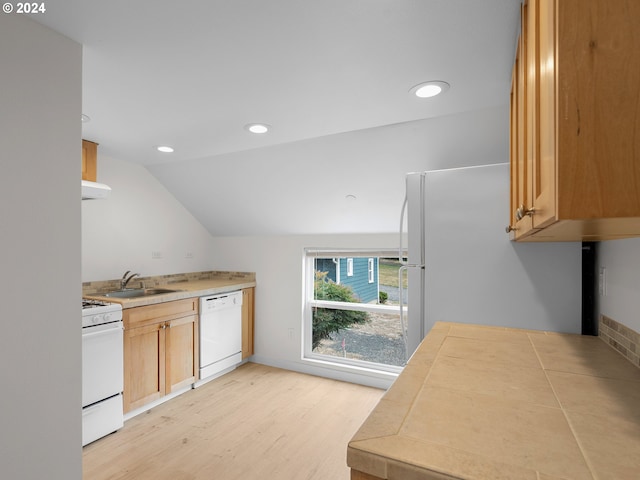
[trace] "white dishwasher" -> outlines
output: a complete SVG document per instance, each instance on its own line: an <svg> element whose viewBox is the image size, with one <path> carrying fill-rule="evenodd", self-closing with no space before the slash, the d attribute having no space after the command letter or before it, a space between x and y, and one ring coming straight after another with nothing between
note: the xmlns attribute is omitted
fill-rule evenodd
<svg viewBox="0 0 640 480"><path fill-rule="evenodd" d="M242 291L228 293L200 298L200 320L199 324L200 352L200 379L203 380L238 365L242 360Z"/></svg>

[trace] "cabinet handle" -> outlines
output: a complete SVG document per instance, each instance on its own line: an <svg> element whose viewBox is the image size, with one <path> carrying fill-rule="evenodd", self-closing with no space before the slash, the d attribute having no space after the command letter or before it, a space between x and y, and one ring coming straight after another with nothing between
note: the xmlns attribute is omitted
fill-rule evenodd
<svg viewBox="0 0 640 480"><path fill-rule="evenodd" d="M531 216L534 214L535 210L534 208L528 209L523 205L520 205L516 210L515 214L516 220L520 220L526 216Z"/></svg>
<svg viewBox="0 0 640 480"><path fill-rule="evenodd" d="M505 230L507 234L513 231L517 230L517 228L510 225L508 225L505 229Z"/></svg>

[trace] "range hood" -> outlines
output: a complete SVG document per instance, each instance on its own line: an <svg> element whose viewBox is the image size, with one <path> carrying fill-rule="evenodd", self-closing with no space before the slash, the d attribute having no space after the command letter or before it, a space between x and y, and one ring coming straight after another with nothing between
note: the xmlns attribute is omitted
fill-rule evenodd
<svg viewBox="0 0 640 480"><path fill-rule="evenodd" d="M95 199L100 199L105 198L111 193L111 188L105 184L83 180L81 184L82 192L82 200Z"/></svg>

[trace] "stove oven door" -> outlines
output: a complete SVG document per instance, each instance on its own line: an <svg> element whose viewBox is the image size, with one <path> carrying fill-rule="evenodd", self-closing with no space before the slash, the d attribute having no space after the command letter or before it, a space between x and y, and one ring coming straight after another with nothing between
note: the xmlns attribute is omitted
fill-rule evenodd
<svg viewBox="0 0 640 480"><path fill-rule="evenodd" d="M83 408L87 406L121 393L123 389L123 322L114 322L106 324L83 328L82 343L82 402Z"/></svg>

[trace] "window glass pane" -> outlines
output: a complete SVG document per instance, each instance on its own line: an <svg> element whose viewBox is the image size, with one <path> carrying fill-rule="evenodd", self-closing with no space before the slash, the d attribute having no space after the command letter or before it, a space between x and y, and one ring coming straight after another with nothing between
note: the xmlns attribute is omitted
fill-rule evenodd
<svg viewBox="0 0 640 480"><path fill-rule="evenodd" d="M313 354L331 357L342 363L346 360L396 366L402 366L406 362L405 349L399 305L398 271L401 265L397 258L387 257L372 257L363 252L363 256L335 257L313 256L313 299L323 303L311 305L311 350ZM354 308L337 305L333 308L321 308L328 305L324 302L342 302L354 304ZM404 296L406 300L406 275L403 279Z"/></svg>
<svg viewBox="0 0 640 480"><path fill-rule="evenodd" d="M401 265L397 258L379 258L379 267L378 274L380 287L380 291L386 293L388 297L386 303L395 305L399 304L399 279L398 275ZM405 271L402 278L403 300L403 304L406 305L407 295L407 285L408 279Z"/></svg>
<svg viewBox="0 0 640 480"><path fill-rule="evenodd" d="M378 303L378 291L377 282L369 283L367 262L367 258L315 258L314 299L345 302L362 303ZM349 276L349 266L352 262L352 272Z"/></svg>
<svg viewBox="0 0 640 480"><path fill-rule="evenodd" d="M334 310L334 315L361 314L364 321L333 333L327 338L319 339L312 352L334 357L364 361L396 366L403 366L405 362L405 352L398 314L394 314L355 312L350 312L343 310ZM318 309L314 314L314 328L317 320L326 315L328 309Z"/></svg>

